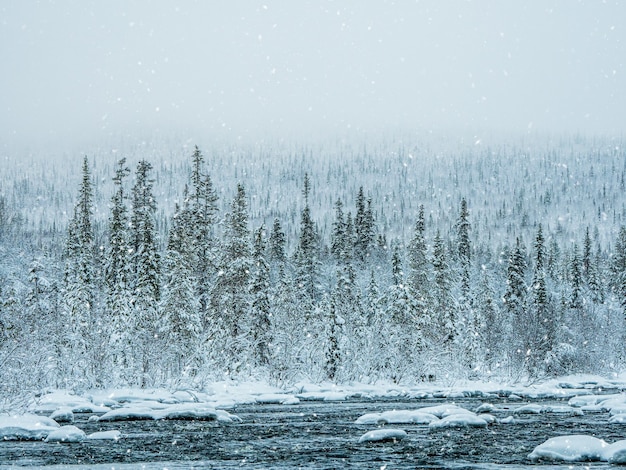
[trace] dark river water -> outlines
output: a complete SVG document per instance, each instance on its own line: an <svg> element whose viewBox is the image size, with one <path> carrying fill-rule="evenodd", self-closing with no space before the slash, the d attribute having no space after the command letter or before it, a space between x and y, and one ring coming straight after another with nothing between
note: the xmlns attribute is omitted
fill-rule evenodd
<svg viewBox="0 0 626 470"><path fill-rule="evenodd" d="M0 442L0 468L56 466L60 468L91 466L98 468L221 468L299 468L322 469L356 468L360 469L457 468L551 468L549 464L531 462L527 456L538 445L552 437L568 434L589 434L611 442L626 438L626 425L608 424L608 413L588 413L583 416L571 416L551 413L515 416L513 424L493 424L485 428L469 428L430 430L427 425L389 425L407 432L407 438L399 442L359 443L359 437L377 426L353 424L362 414L397 409L414 409L435 404L454 403L474 411L483 401L479 399L455 400L404 400L350 400L343 402L302 402L298 405L241 405L229 411L242 419L241 423L226 424L213 422L176 420L109 422L88 422L89 415L77 415L74 424L89 434L97 431L118 430L123 434L119 441L87 441L69 444L53 444L41 442ZM499 420L512 415L512 410L528 402L509 403L499 399L489 400L498 410L493 413ZM553 468L609 468L609 464L594 463L557 466ZM568 404L564 402L533 400L540 404Z"/></svg>

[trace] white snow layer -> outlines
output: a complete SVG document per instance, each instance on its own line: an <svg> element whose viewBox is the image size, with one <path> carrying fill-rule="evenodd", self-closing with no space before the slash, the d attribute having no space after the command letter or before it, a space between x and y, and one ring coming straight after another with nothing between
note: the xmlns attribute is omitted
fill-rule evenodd
<svg viewBox="0 0 626 470"><path fill-rule="evenodd" d="M175 404L162 407L156 409L152 407L132 405L109 411L96 419L99 421L118 421L141 420L181 419L188 420L216 420L222 422L240 422L240 418L223 410L217 410L205 404Z"/></svg>
<svg viewBox="0 0 626 470"><path fill-rule="evenodd" d="M366 425L405 424L426 424L432 429L436 429L454 427L485 427L489 424L495 422L495 417L489 414L477 414L466 409L453 404L441 404L443 405L425 407L414 410L395 410L378 413L368 413L359 417L354 424Z"/></svg>
<svg viewBox="0 0 626 470"><path fill-rule="evenodd" d="M626 463L626 440L620 440L610 445L603 440L597 438L592 436L580 435L573 435L569 436L561 436L550 439L535 448L533 452L528 456L533 461L541 460L575 462L598 461L605 461L610 463L621 464Z"/></svg>
<svg viewBox="0 0 626 470"><path fill-rule="evenodd" d="M55 442L62 443L68 443L79 442L83 441L86 437L85 432L75 426L71 425L66 425L54 430L47 435L45 442L51 443Z"/></svg>
<svg viewBox="0 0 626 470"><path fill-rule="evenodd" d="M50 418L39 416L32 414L22 414L24 415L0 416L0 440L41 440L45 438L52 432L60 428L58 423Z"/></svg>
<svg viewBox="0 0 626 470"><path fill-rule="evenodd" d="M107 431L95 432L86 436L86 439L97 440L112 440L116 441L121 439L121 432L117 430L110 430L112 431Z"/></svg>
<svg viewBox="0 0 626 470"><path fill-rule="evenodd" d="M379 429L367 432L360 437L359 443L370 442L377 442L396 441L401 440L407 437L407 433L405 431L398 429L384 428L386 429Z"/></svg>
<svg viewBox="0 0 626 470"><path fill-rule="evenodd" d="M368 413L358 418L355 422L357 424L366 424L370 425L375 424L429 424L434 421L438 421L438 418L432 414L423 412L420 410L394 410L380 413Z"/></svg>

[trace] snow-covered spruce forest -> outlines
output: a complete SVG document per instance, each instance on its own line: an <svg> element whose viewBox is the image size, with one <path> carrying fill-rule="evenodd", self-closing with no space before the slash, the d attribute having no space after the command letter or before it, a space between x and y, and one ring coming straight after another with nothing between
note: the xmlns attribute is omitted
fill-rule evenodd
<svg viewBox="0 0 626 470"><path fill-rule="evenodd" d="M53 388L81 389L115 386L196 386L224 378L256 378L280 385L302 380L343 382L389 380L399 383L435 380L445 382L468 378L516 381L576 372L606 373L621 370L626 362L624 312L626 305L626 153L621 140L565 136L491 144L469 141L383 139L375 144L352 145L341 141L317 146L263 145L204 148L145 143L57 159L43 156L4 156L0 178L0 397Z"/></svg>

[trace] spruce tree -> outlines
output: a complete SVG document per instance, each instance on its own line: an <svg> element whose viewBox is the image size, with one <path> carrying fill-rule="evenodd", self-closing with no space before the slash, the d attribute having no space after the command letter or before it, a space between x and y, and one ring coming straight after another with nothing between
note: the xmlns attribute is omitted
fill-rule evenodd
<svg viewBox="0 0 626 470"><path fill-rule="evenodd" d="M340 198L335 203L335 219L332 226L331 243L330 250L336 261L340 260L344 254L346 248L345 246L346 242L345 238L346 226L343 213L343 204Z"/></svg>
<svg viewBox="0 0 626 470"><path fill-rule="evenodd" d="M385 295L385 318L380 327L380 334L386 339L386 344L381 352L384 358L382 364L390 378L397 383L406 378L420 376L422 356L424 345L422 327L423 323L417 314L418 309L413 298L404 282L404 277L399 249L396 245L392 258L392 284L388 289Z"/></svg>
<svg viewBox="0 0 626 470"><path fill-rule="evenodd" d="M611 265L612 279L611 286L616 296L626 315L626 226L621 226L615 244L614 252L611 259Z"/></svg>
<svg viewBox="0 0 626 470"><path fill-rule="evenodd" d="M265 228L262 225L254 234L254 246L253 257L255 265L255 269L252 277L251 286L252 301L251 308L251 330L253 341L255 364L262 366L269 365L271 352L270 351L270 346L272 342L271 333L271 318L272 316L269 295L270 285L270 269L268 264L265 259L266 243L264 237Z"/></svg>
<svg viewBox="0 0 626 470"><path fill-rule="evenodd" d="M158 336L158 307L160 299L160 258L156 228L156 203L153 193L153 187L154 181L149 177L152 166L149 162L143 160L138 163L135 175L135 181L132 191L132 207L130 235L132 252L133 290L134 299L133 310L134 321L131 329L136 336L135 361L137 370L136 375L136 384L145 387L154 379L151 370L157 361L159 353L159 347L155 340Z"/></svg>
<svg viewBox="0 0 626 470"><path fill-rule="evenodd" d="M286 244L285 233L283 232L281 224L279 219L275 217L273 224L269 242L270 247L269 248L270 255L269 257L271 261L281 264L285 262L286 258Z"/></svg>
<svg viewBox="0 0 626 470"><path fill-rule="evenodd" d="M182 217L188 221L187 229L188 233L186 244L186 248L197 279L196 285L198 290L197 294L200 304L200 314L205 324L209 323L209 312L210 294L215 278L219 256L216 252L218 248L215 232L215 228L218 209L217 205L218 197L209 174L204 172L204 158L197 145L192 156L191 191L186 200L187 200Z"/></svg>
<svg viewBox="0 0 626 470"><path fill-rule="evenodd" d="M169 368L173 377L177 377L183 374L194 376L200 364L197 354L200 349L200 339L202 331L202 321L196 283L198 282L184 246L187 240L185 236L185 219L181 217L181 212L178 206L173 218L168 237L167 249L163 263L163 272L162 276L163 283L160 307L160 314L159 331L164 341L167 354L165 366Z"/></svg>
<svg viewBox="0 0 626 470"><path fill-rule="evenodd" d="M582 286L583 282L581 268L581 261L579 253L578 246L574 243L570 260L569 267L570 293L569 304L569 308L581 310L583 306L583 301Z"/></svg>
<svg viewBox="0 0 626 470"><path fill-rule="evenodd" d="M66 318L67 332L66 343L68 364L72 370L63 371L69 375L68 379L79 385L94 385L98 380L93 372L97 364L91 353L91 337L97 322L95 304L95 275L94 270L95 260L94 235L92 225L93 203L93 189L87 156L82 164L82 178L74 213L68 227L65 252L65 271L63 287L63 310Z"/></svg>
<svg viewBox="0 0 626 470"><path fill-rule="evenodd" d="M545 249L545 243L541 223L538 228L534 244L534 265L528 322L526 326L525 345L527 360L527 370L531 376L536 376L544 371L543 366L548 355L556 345L556 338L558 321L555 317L556 313L553 309L546 282L545 267L546 256Z"/></svg>
<svg viewBox="0 0 626 470"><path fill-rule="evenodd" d="M516 245L509 258L507 268L506 289L503 297L504 303L504 308L507 313L511 327L510 336L507 342L510 348L508 354L513 367L520 370L523 367L527 351L524 337L527 333L528 320L526 315L527 293L526 273L527 269L527 262L523 247L519 238L516 239Z"/></svg>
<svg viewBox="0 0 626 470"><path fill-rule="evenodd" d="M370 254L375 238L375 231L373 213L371 206L371 198L366 201L362 185L359 189L356 200L356 212L354 221L355 233L355 254L356 258L359 262L364 263Z"/></svg>
<svg viewBox="0 0 626 470"><path fill-rule="evenodd" d="M420 205L418 216L414 229L414 233L408 248L408 259L409 265L408 284L417 299L421 299L425 302L429 295L429 277L430 267L428 262L428 258L425 234L424 206Z"/></svg>
<svg viewBox="0 0 626 470"><path fill-rule="evenodd" d="M479 342L483 349L482 357L487 370L491 371L497 367L505 350L504 346L506 339L505 321L500 315L495 293L493 288L489 270L483 269L479 285L476 303L476 318L477 330L479 337Z"/></svg>
<svg viewBox="0 0 626 470"><path fill-rule="evenodd" d="M127 373L133 368L132 345L134 338L132 327L131 307L133 300L133 293L131 289L131 274L130 245L128 229L128 218L124 185L124 178L128 176L130 171L126 164L126 160L123 158L118 161L115 175L113 179L115 191L111 201L111 213L109 219L109 240L106 252L105 270L106 302L107 310L105 319L108 333L108 354L111 362L114 383L125 377Z"/></svg>
<svg viewBox="0 0 626 470"><path fill-rule="evenodd" d="M317 236L314 224L312 220L309 203L310 185L309 177L305 173L303 190L304 202L304 207L301 214L299 244L296 252L297 282L302 293L305 304L304 308L307 315L311 315L313 303L320 297L318 286L319 265Z"/></svg>
<svg viewBox="0 0 626 470"><path fill-rule="evenodd" d="M461 286L461 294L465 302L469 302L470 278L471 248L469 234L470 229L469 214L466 201L464 197L461 201L460 213L456 224L457 236L457 254L459 262Z"/></svg>
<svg viewBox="0 0 626 470"><path fill-rule="evenodd" d="M438 317L433 319L434 335L437 340L443 345L446 352L451 353L453 345L456 339L457 335L456 309L455 300L452 294L452 279L444 242L438 230L433 241L433 253L432 264L434 272L433 298L434 306L433 311Z"/></svg>
<svg viewBox="0 0 626 470"><path fill-rule="evenodd" d="M230 211L226 216L225 237L219 268L219 272L213 290L213 302L215 302L216 321L221 322L224 336L221 340L225 342L222 346L229 355L224 359L232 361L227 367L238 369L242 365L239 361L242 353L251 351L250 338L249 333L251 326L249 315L250 311L250 283L253 264L250 242L250 232L248 226L247 200L244 185L238 184L236 193L231 204ZM220 324L210 326L213 328L220 327Z"/></svg>

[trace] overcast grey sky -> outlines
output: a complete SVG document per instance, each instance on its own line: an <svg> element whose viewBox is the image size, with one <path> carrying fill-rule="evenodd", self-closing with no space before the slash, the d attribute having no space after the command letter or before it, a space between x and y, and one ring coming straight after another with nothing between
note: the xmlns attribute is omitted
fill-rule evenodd
<svg viewBox="0 0 626 470"><path fill-rule="evenodd" d="M623 135L626 125L626 1L526 0L333 1L263 0L254 1L6 0L0 1L0 140L6 150L33 142L54 142L58 144L148 133L235 136L314 137L355 131L383 133L416 129L453 131L480 130L575 132Z"/></svg>

